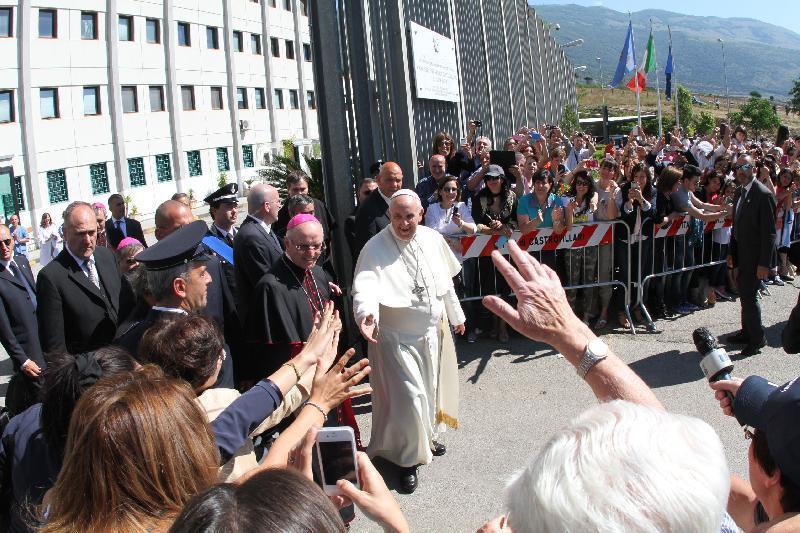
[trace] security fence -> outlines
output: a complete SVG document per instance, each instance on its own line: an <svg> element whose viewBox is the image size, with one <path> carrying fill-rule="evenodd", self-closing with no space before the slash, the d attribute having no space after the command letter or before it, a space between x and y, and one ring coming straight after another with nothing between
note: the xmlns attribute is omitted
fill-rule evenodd
<svg viewBox="0 0 800 533"><path fill-rule="evenodd" d="M327 203L338 220L343 220L353 208L354 186L359 177L367 176L369 167L377 160L396 160L403 170L407 187L415 183L418 162L428 161L433 135L440 130L450 133L456 141L464 137L469 120L480 120L483 125L480 132L500 144L519 126L559 123L564 107L576 105L574 68L551 34L549 27L524 0L333 0L310 3L313 58ZM351 273L348 254L341 254L338 272ZM344 244L343 235L338 234L339 243Z"/></svg>

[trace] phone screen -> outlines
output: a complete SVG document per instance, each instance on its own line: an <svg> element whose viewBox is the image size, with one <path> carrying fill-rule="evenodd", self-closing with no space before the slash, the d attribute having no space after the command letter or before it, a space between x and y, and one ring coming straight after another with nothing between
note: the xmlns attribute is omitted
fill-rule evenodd
<svg viewBox="0 0 800 533"><path fill-rule="evenodd" d="M326 485L335 485L339 479L345 479L356 485L357 479L354 461L354 450L351 441L335 441L331 442L319 441L320 452L324 479Z"/></svg>

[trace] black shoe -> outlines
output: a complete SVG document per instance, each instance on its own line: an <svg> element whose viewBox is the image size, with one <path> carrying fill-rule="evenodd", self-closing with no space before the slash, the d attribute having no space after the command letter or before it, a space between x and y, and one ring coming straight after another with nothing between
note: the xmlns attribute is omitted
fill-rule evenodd
<svg viewBox="0 0 800 533"><path fill-rule="evenodd" d="M445 455L446 451L446 447L444 444L434 441L433 440L432 452L433 456L439 457Z"/></svg>
<svg viewBox="0 0 800 533"><path fill-rule="evenodd" d="M744 347L740 353L740 356L747 357L755 355L760 353L762 348L766 345L766 340L762 339L759 343L748 344Z"/></svg>
<svg viewBox="0 0 800 533"><path fill-rule="evenodd" d="M733 334L728 335L725 339L725 342L729 344L742 344L746 345L750 343L750 341L746 334L742 330Z"/></svg>
<svg viewBox="0 0 800 533"><path fill-rule="evenodd" d="M411 494L415 491L418 486L417 466L405 468L402 472L400 479L400 491L406 494Z"/></svg>

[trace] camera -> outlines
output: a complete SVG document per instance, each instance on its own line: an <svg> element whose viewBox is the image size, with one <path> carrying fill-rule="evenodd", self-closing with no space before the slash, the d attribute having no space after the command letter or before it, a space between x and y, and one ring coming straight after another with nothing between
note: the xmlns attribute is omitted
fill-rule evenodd
<svg viewBox="0 0 800 533"><path fill-rule="evenodd" d="M477 128L481 128L482 126L482 121L478 120L471 120L472 124Z"/></svg>

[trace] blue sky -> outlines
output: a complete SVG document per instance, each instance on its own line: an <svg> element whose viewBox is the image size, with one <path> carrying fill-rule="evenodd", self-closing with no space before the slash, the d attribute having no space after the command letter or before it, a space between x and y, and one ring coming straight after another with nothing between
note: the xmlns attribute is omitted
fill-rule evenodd
<svg viewBox="0 0 800 533"><path fill-rule="evenodd" d="M531 5L552 4L577 4L587 6L602 6L622 12L633 12L645 9L661 9L684 14L702 16L735 17L752 18L784 27L800 34L800 4L797 0L769 1L761 1L757 3L759 9L753 8L753 3L738 0L734 1L712 0L673 0L669 2L657 2L637 0L574 0L568 1L546 0L529 0Z"/></svg>

